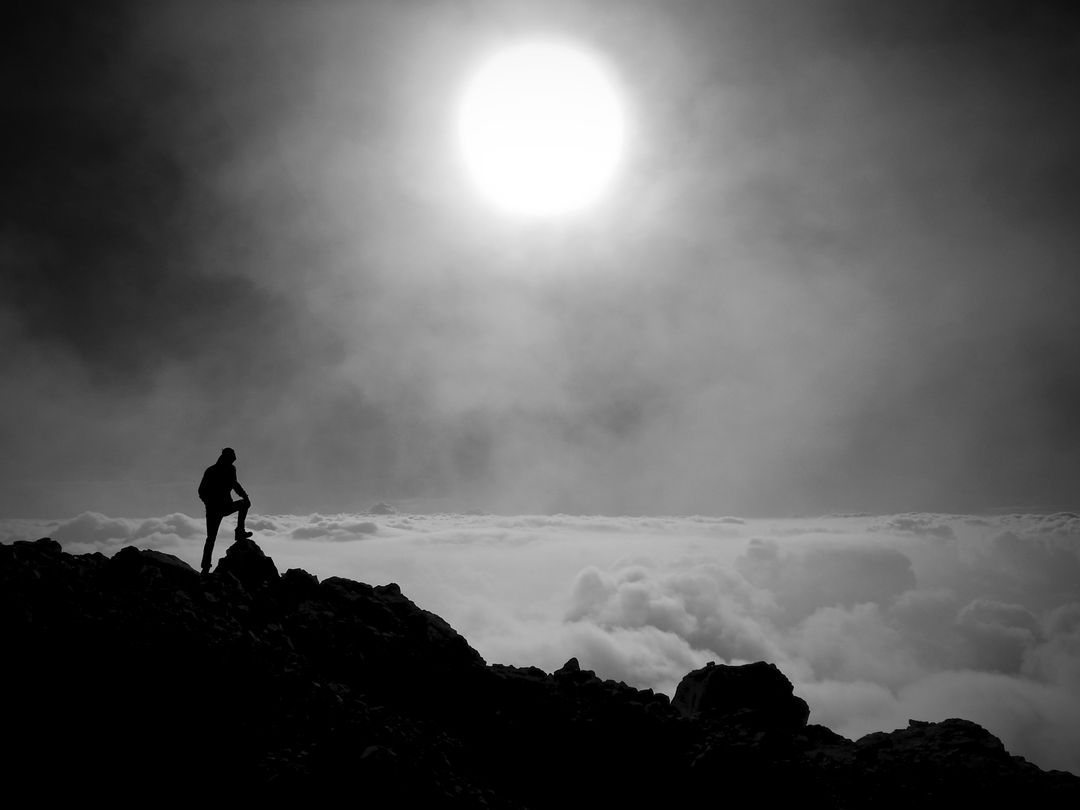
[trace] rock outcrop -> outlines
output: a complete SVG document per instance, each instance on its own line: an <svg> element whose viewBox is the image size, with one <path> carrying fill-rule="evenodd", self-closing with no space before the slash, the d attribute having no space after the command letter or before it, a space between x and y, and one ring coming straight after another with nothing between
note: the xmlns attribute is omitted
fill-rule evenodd
<svg viewBox="0 0 1080 810"><path fill-rule="evenodd" d="M240 796L277 801L347 796L353 803L392 802L405 806L510 808L713 805L719 802L796 802L800 808L951 807L959 802L1067 806L1080 800L1080 778L1042 770L1009 753L985 729L964 720L911 724L905 729L851 741L807 721L807 708L778 669L763 662L738 667L714 665L687 674L673 699L601 678L572 659L555 672L486 663L448 623L411 602L396 585L372 586L333 576L323 581L297 568L281 573L252 540L235 543L212 575L204 577L172 555L126 547L113 556L66 554L54 541L0 545L0 635L6 650L0 685L6 704L0 765L9 794L32 789L38 802L96 798L122 804Z"/></svg>
<svg viewBox="0 0 1080 810"><path fill-rule="evenodd" d="M234 541L229 547L215 570L216 574L234 576L247 590L260 590L274 585L279 578L279 573L275 564L251 538L242 538Z"/></svg>
<svg viewBox="0 0 1080 810"><path fill-rule="evenodd" d="M795 733L801 731L807 724L809 709L807 702L793 694L793 686L775 665L763 661L740 666L731 666L710 664L685 676L677 687L672 705L688 717L705 718L727 724L744 724L759 728Z"/></svg>

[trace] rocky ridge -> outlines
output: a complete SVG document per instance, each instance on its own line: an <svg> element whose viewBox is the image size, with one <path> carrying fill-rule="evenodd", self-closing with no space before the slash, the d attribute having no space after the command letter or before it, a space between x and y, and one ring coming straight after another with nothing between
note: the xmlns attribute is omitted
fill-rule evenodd
<svg viewBox="0 0 1080 810"><path fill-rule="evenodd" d="M1080 777L1042 769L1009 753L994 736L970 721L953 719L850 740L808 722L808 708L776 666L763 662L740 666L710 665L685 676L673 699L595 676L572 659L556 672L486 663L447 622L411 602L396 585L373 586L337 577L321 580L297 568L282 573L251 540L234 542L212 575L204 577L173 555L127 547L112 556L67 554L52 540L0 545L0 631L8 654L0 672L6 717L0 761L8 788L29 788L41 799L99 796L130 804L152 795L167 804L188 794L239 795L276 799L346 795L362 801L392 801L425 807L559 808L694 802L797 801L801 807L946 807L961 803L1052 802L1055 807L1080 800Z"/></svg>

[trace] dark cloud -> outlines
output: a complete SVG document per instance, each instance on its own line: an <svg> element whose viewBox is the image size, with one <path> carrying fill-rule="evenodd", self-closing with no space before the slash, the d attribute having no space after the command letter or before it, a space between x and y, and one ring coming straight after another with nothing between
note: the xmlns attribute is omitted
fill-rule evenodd
<svg viewBox="0 0 1080 810"><path fill-rule="evenodd" d="M1080 124L1073 102L1080 66L1073 40L1077 11L1055 2L776 3L692 1L254 4L155 2L23 3L4 22L5 192L0 201L0 333L6 344L0 438L10 459L0 509L13 514L144 513L193 509L190 483L222 445L236 446L256 502L279 511L351 510L379 499L434 498L497 510L670 514L984 509L1001 503L1068 504L1075 494L1080 323L1075 317ZM491 43L534 30L567 30L606 54L627 90L636 137L616 194L594 219L548 227L506 222L477 207L458 171L449 122L468 65Z"/></svg>
<svg viewBox="0 0 1080 810"><path fill-rule="evenodd" d="M151 546L170 545L178 541L205 536L205 526L184 514L176 513L160 518L137 519L123 518L111 518L99 513L85 512L72 519L48 528L48 536L65 546L76 545L81 549L99 547L103 549L114 550L121 546L134 543Z"/></svg>
<svg viewBox="0 0 1080 810"><path fill-rule="evenodd" d="M126 539L130 536L131 530L127 522L121 519L110 519L100 514L87 512L58 526L50 533L53 538L62 543L72 540L91 543Z"/></svg>
<svg viewBox="0 0 1080 810"><path fill-rule="evenodd" d="M3 284L6 311L14 315L26 340L47 342L75 356L95 385L127 387L149 385L172 363L199 367L194 382L209 386L239 382L245 390L294 373L300 358L320 348L319 326L286 299L229 266L257 264L264 254L247 217L210 192L210 173L229 157L227 144L214 144L214 133L204 133L202 162L193 166L186 154L194 145L178 140L192 118L206 119L206 102L186 67L139 52L140 4L105 3L90 9L81 4L22 4L7 30L20 56L9 79L10 154L3 234L8 259Z"/></svg>
<svg viewBox="0 0 1080 810"><path fill-rule="evenodd" d="M313 525L301 526L292 530L289 536L295 539L303 540L326 539L338 541L360 540L363 536L375 534L378 530L378 526L374 523L369 521L333 521L321 520Z"/></svg>

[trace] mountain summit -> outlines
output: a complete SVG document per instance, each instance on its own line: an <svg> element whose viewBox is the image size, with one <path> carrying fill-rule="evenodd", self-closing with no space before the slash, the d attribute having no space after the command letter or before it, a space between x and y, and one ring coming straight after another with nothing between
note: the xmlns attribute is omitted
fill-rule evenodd
<svg viewBox="0 0 1080 810"><path fill-rule="evenodd" d="M1080 778L1012 757L997 738L974 723L957 718L849 740L808 721L808 707L774 664L711 665L686 675L673 698L600 678L573 659L555 672L487 663L446 621L409 601L395 584L373 586L333 576L322 581L298 568L281 573L253 540L238 540L208 577L169 554L126 546L112 557L69 554L48 538L0 546L0 628L6 653L0 683L6 703L2 760L7 788L33 791L38 800L98 797L122 803L171 803L189 795L216 798L241 795L281 801L346 795L355 802L390 801L421 807L547 808L793 802L800 808L920 807L1048 802L1057 807L1080 801Z"/></svg>

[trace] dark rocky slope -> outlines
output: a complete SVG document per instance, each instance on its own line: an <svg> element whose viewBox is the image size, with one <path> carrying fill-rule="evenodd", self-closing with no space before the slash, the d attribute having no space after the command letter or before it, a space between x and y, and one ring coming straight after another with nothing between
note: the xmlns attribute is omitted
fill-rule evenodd
<svg viewBox="0 0 1080 810"><path fill-rule="evenodd" d="M335 577L321 581L298 569L281 575L253 541L236 542L209 578L166 553L125 548L114 556L66 554L51 540L0 546L0 628L5 649L2 677L4 715L1 777L7 790L32 789L38 801L104 796L115 803L166 804L243 795L276 802L344 796L353 804L389 801L424 807L595 807L794 801L801 807L862 808L1049 802L1049 806L1077 806L1080 777L1044 770L1006 752L999 740L969 721L913 722L906 729L850 741L820 726L807 725L808 708L773 665L711 666L686 675L673 699L596 677L572 660L556 672L487 664L444 620L412 604L395 585L371 586Z"/></svg>

